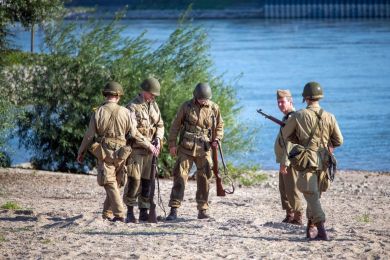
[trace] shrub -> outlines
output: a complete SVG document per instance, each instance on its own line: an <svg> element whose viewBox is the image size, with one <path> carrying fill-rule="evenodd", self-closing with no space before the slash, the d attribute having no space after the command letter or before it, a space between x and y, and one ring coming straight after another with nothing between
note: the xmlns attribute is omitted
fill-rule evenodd
<svg viewBox="0 0 390 260"><path fill-rule="evenodd" d="M21 209L21 207L15 202L7 202L0 207L3 209L14 210Z"/></svg>

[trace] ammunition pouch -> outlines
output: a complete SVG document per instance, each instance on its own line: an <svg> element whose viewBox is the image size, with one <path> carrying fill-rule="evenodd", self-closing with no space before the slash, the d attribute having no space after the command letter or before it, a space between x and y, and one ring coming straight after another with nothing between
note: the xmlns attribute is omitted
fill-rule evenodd
<svg viewBox="0 0 390 260"><path fill-rule="evenodd" d="M100 142L94 142L89 148L89 152L99 160L102 161L105 159L106 155L106 154Z"/></svg>
<svg viewBox="0 0 390 260"><path fill-rule="evenodd" d="M192 151L195 147L195 145L197 145L204 148L205 151L209 151L210 149L210 144L208 138L202 135L197 134L186 131L184 131L182 135L182 139L180 143L181 146L186 149Z"/></svg>

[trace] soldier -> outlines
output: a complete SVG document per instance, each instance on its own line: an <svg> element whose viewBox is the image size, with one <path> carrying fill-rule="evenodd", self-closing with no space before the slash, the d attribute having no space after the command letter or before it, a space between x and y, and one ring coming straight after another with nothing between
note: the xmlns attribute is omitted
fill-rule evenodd
<svg viewBox="0 0 390 260"><path fill-rule="evenodd" d="M197 182L197 188L196 197L198 213L198 219L210 218L206 211L209 207L208 201L209 189L209 181L212 176L211 169L211 156L210 147L211 128L213 124L213 119L215 120L216 134L216 141L211 143L215 148L217 145L217 141L223 139L223 122L218 105L214 103L210 100L212 95L210 86L206 83L197 84L193 93L193 99L184 102L178 111L171 125L168 141L171 156L178 156L173 171L174 180L169 203L171 210L167 220L175 220L177 217L177 210L181 205L184 195L185 186L188 179L188 174L194 162L197 168L196 178ZM180 133L178 149L176 145L177 138Z"/></svg>
<svg viewBox="0 0 390 260"><path fill-rule="evenodd" d="M144 221L148 221L148 209L150 208L149 193L150 191L151 167L153 155L158 156L161 146L161 142L164 136L164 125L158 105L155 101L155 97L160 95L160 84L157 79L152 77L143 81L141 85L142 92L131 101L126 107L135 115L137 122L137 129L143 136L143 140L137 141L131 138L130 142L133 149L130 157L127 162L128 174L128 179L124 194L124 201L128 208L127 217L127 222L137 223L134 213L134 208L137 204L138 197L138 206L140 210L139 215L139 220Z"/></svg>
<svg viewBox="0 0 390 260"><path fill-rule="evenodd" d="M302 218L303 209L296 185L296 182L298 174L296 170L291 167L288 158L288 153L291 148L291 142L285 142L281 135L281 131L280 130L275 142L274 149L276 157L276 162L279 163L279 189L281 197L282 208L286 211L286 218L281 222L299 225L303 225ZM277 90L277 100L279 109L284 115L282 121L285 122L295 111L291 94L289 90Z"/></svg>
<svg viewBox="0 0 390 260"><path fill-rule="evenodd" d="M307 202L307 211L308 225L306 231L306 235L308 239L329 240L324 226L326 218L320 202L321 191L319 187L319 181L326 173L327 169L323 167L324 158L321 157L323 151L327 150L332 154L334 147L340 146L343 142L343 138L334 114L326 112L320 107L319 101L323 96L323 91L321 85L315 82L310 82L305 85L302 95L303 101L307 103L307 107L293 114L287 122L285 126L282 130L282 134L284 138L293 142L295 141L301 145L307 147L306 152L308 162L304 170L299 172L297 183L297 187L303 194Z"/></svg>
<svg viewBox="0 0 390 260"><path fill-rule="evenodd" d="M99 107L96 110L91 117L88 129L83 139L78 151L77 162L82 163L86 151L90 146L95 138L96 143L95 154L100 154L97 158L98 183L106 189L106 198L104 202L102 218L107 220L125 222L124 213L124 209L120 194L120 188L121 184L118 179L118 175L121 171L126 158L131 153L130 148L126 149L126 134L136 135L135 121L131 116L130 112L125 108L117 104L123 94L122 86L116 82L108 82L105 86L102 92L105 97L105 102Z"/></svg>

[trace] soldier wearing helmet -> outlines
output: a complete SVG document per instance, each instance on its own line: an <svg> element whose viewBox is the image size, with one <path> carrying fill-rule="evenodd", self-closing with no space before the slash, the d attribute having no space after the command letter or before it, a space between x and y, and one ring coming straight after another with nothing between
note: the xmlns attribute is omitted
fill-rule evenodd
<svg viewBox="0 0 390 260"><path fill-rule="evenodd" d="M210 218L207 212L209 206L208 202L209 188L209 183L212 176L211 169L211 158L210 145L217 146L217 142L211 142L211 130L213 117L215 120L216 131L218 140L222 140L223 136L223 120L218 105L211 101L212 93L209 84L205 83L200 83L196 85L193 94L193 99L184 102L178 111L172 123L168 139L170 154L177 158L173 171L174 180L169 203L171 210L167 220L175 220L177 217L177 210L181 205L184 195L185 186L187 182L189 172L194 162L197 168L196 176L197 186L196 198L198 213L198 219ZM178 146L177 139L179 137Z"/></svg>
<svg viewBox="0 0 390 260"><path fill-rule="evenodd" d="M327 170L326 166L327 160L327 154L333 153L334 148L340 146L343 142L343 137L334 115L323 110L320 106L319 101L323 96L323 90L320 84L316 82L309 82L304 87L302 95L304 100L307 104L306 108L296 112L290 118L282 130L282 134L285 139L306 147L307 163L305 169L298 174L297 187L303 194L307 202L307 208L306 213L308 222L306 235L308 239L329 240L324 225L326 218L320 202L321 192L326 190L322 185L323 181L327 182Z"/></svg>
<svg viewBox="0 0 390 260"><path fill-rule="evenodd" d="M274 149L276 157L276 162L279 163L279 189L282 203L282 207L286 212L286 218L281 222L299 225L303 225L302 218L303 209L299 195L299 191L297 190L296 183L298 173L295 169L291 167L287 154L291 150L292 146L291 142L285 142L282 137L280 130L275 142ZM292 96L290 90L283 90L279 89L276 96L279 109L284 115L282 121L285 122L295 113Z"/></svg>
<svg viewBox="0 0 390 260"><path fill-rule="evenodd" d="M133 149L132 153L127 162L128 174L128 180L125 189L123 199L128 208L127 215L127 222L135 223L138 222L134 214L134 207L138 205L139 209L139 221L148 221L148 210L150 207L149 195L152 161L153 155L158 156L161 148L161 142L164 136L164 125L158 105L155 101L155 97L160 95L160 91L161 87L159 81L153 77L149 77L142 82L140 86L142 90L132 101L127 104L127 108L134 114L137 122L137 129L143 137L141 141L130 138L130 142Z"/></svg>
<svg viewBox="0 0 390 260"><path fill-rule="evenodd" d="M104 187L106 191L106 198L104 202L102 218L108 220L125 222L125 213L122 200L120 194L120 186L123 185L118 175L123 173L125 159L127 159L125 153L122 153L123 157L117 155L119 151L127 151L127 156L130 152L130 148L126 149L126 135L130 134L136 138L140 138L137 133L135 121L128 110L117 104L123 94L123 88L119 83L111 81L106 84L102 92L105 97L104 103L98 107L91 117L88 129L84 136L78 151L77 161L82 164L84 155L95 139L95 143L92 146L94 150L94 154L99 154L97 164L98 175L97 176L98 184Z"/></svg>

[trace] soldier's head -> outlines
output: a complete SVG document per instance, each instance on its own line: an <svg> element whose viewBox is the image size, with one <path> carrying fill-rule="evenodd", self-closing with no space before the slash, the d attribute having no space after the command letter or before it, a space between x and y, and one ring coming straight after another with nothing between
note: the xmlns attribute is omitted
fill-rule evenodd
<svg viewBox="0 0 390 260"><path fill-rule="evenodd" d="M303 102L307 101L305 100L312 101L317 101L323 98L323 90L320 84L316 82L312 81L314 82L308 82L304 87L302 95L303 99Z"/></svg>
<svg viewBox="0 0 390 260"><path fill-rule="evenodd" d="M117 82L113 81L109 81L104 87L104 88L102 92L103 96L104 96L107 98L113 97L117 97L118 98L124 94L122 86Z"/></svg>
<svg viewBox="0 0 390 260"><path fill-rule="evenodd" d="M198 83L195 88L193 92L193 95L196 100L201 104L207 102L207 100L211 99L212 95L212 92L210 87L208 83Z"/></svg>
<svg viewBox="0 0 390 260"><path fill-rule="evenodd" d="M149 77L142 82L140 86L143 91L144 98L148 101L154 100L155 95L156 96L160 96L160 91L161 87L159 82L156 78L152 77Z"/></svg>
<svg viewBox="0 0 390 260"><path fill-rule="evenodd" d="M282 89L278 89L276 94L277 98L278 107L282 113L286 114L292 111L293 109L293 101L291 93L288 89L284 90Z"/></svg>

